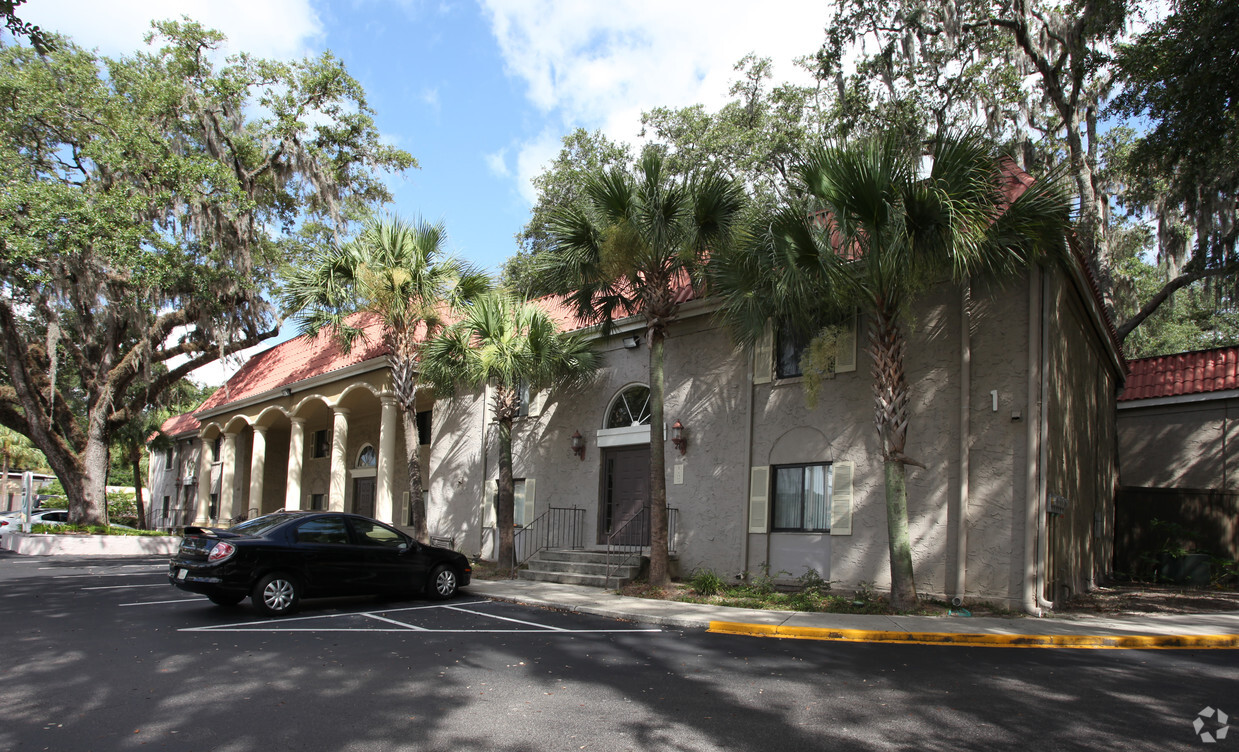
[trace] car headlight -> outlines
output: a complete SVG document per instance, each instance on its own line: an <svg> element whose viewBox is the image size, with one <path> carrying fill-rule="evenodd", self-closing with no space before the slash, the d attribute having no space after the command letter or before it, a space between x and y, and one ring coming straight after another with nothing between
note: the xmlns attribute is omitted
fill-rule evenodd
<svg viewBox="0 0 1239 752"><path fill-rule="evenodd" d="M235 553L236 547L229 543L220 540L212 549L208 556L208 563L216 563L227 559Z"/></svg>

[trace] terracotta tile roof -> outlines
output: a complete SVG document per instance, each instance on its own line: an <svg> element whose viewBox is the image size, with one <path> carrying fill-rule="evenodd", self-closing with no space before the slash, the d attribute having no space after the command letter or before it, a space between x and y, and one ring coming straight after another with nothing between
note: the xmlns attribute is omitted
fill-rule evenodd
<svg viewBox="0 0 1239 752"><path fill-rule="evenodd" d="M349 323L362 329L365 335L354 343L350 351L346 354L326 329L314 337L299 336L253 356L218 390L194 412L199 413L334 371L384 355L387 351L382 336L382 322L375 315L359 315Z"/></svg>
<svg viewBox="0 0 1239 752"><path fill-rule="evenodd" d="M1239 388L1239 346L1219 349L1175 354L1127 361L1130 369L1125 388L1117 400L1122 401L1207 393Z"/></svg>
<svg viewBox="0 0 1239 752"><path fill-rule="evenodd" d="M174 437L189 433L196 433L200 427L200 422L194 417L192 413L185 413L170 418L163 423L160 430L166 435Z"/></svg>

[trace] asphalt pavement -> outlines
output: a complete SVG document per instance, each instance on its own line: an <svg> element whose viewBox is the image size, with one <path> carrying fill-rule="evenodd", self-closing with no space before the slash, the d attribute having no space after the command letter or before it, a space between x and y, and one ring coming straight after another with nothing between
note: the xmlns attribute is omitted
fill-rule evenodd
<svg viewBox="0 0 1239 752"><path fill-rule="evenodd" d="M632 597L593 587L521 580L474 580L467 590L473 594L504 601L663 626L706 629L712 632L770 637L867 642L889 642L1014 647L1239 649L1239 611L1229 612L1163 615L1074 615L1043 618L1021 617L900 616L793 612L738 608Z"/></svg>

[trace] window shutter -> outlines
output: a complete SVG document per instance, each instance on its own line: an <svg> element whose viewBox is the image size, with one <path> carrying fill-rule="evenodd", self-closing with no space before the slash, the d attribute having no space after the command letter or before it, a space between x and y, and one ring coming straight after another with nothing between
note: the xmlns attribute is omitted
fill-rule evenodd
<svg viewBox="0 0 1239 752"><path fill-rule="evenodd" d="M771 322L767 320L763 333L754 345L753 384L762 384L769 383L773 378L773 332Z"/></svg>
<svg viewBox="0 0 1239 752"><path fill-rule="evenodd" d="M489 528L496 527L496 509L498 489L497 479L493 479L486 482L486 498L484 501L484 507L483 528Z"/></svg>
<svg viewBox="0 0 1239 752"><path fill-rule="evenodd" d="M535 479L531 478L525 478L524 516L524 524L528 525L534 520L535 498Z"/></svg>
<svg viewBox="0 0 1239 752"><path fill-rule="evenodd" d="M858 320L854 314L843 327L837 339L835 373L855 371L857 366L857 338Z"/></svg>
<svg viewBox="0 0 1239 752"><path fill-rule="evenodd" d="M412 518L410 503L411 495L409 491L404 491L402 500L403 514L403 526L412 526Z"/></svg>
<svg viewBox="0 0 1239 752"><path fill-rule="evenodd" d="M852 534L852 518L854 462L834 462L832 468L831 528L830 532L831 536Z"/></svg>
<svg viewBox="0 0 1239 752"><path fill-rule="evenodd" d="M532 391L532 389L529 393L527 412L528 417L537 417L541 414L546 398L546 390Z"/></svg>
<svg viewBox="0 0 1239 752"><path fill-rule="evenodd" d="M751 467L751 478L749 508L749 533L768 533L769 499L769 466Z"/></svg>

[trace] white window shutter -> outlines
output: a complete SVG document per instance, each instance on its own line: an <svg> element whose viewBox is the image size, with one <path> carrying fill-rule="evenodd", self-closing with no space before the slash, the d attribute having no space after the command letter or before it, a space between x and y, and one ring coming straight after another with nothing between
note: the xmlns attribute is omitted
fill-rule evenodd
<svg viewBox="0 0 1239 752"><path fill-rule="evenodd" d="M406 526L411 526L412 524L410 503L411 495L409 491L404 491L402 499L403 515L403 524Z"/></svg>
<svg viewBox="0 0 1239 752"><path fill-rule="evenodd" d="M836 373L856 371L857 365L857 339L858 319L854 314L841 328L836 345L836 356L835 369Z"/></svg>
<svg viewBox="0 0 1239 752"><path fill-rule="evenodd" d="M769 466L751 467L751 478L749 508L749 533L768 533L769 503Z"/></svg>
<svg viewBox="0 0 1239 752"><path fill-rule="evenodd" d="M831 536L852 534L853 480L855 468L853 462L834 462L832 468L831 527L830 532Z"/></svg>
<svg viewBox="0 0 1239 752"><path fill-rule="evenodd" d="M528 525L534 520L535 500L535 479L531 478L527 478L524 483L525 487L524 510L524 524Z"/></svg>
<svg viewBox="0 0 1239 752"><path fill-rule="evenodd" d="M773 332L771 322L767 320L763 333L754 345L753 384L763 384L771 382L773 375Z"/></svg>
<svg viewBox="0 0 1239 752"><path fill-rule="evenodd" d="M498 484L497 479L493 479L486 482L486 498L484 502L484 507L483 528L489 528L496 527L496 509L498 490Z"/></svg>

